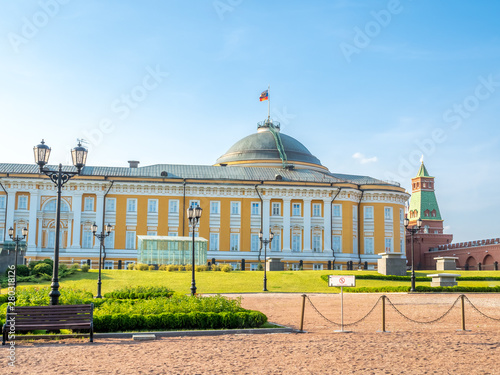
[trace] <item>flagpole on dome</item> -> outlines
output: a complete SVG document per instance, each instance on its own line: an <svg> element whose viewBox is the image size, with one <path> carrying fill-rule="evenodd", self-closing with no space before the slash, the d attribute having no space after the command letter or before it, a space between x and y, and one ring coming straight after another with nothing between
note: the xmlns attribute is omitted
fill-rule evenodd
<svg viewBox="0 0 500 375"><path fill-rule="evenodd" d="M268 122L270 122L270 85L268 85Z"/></svg>

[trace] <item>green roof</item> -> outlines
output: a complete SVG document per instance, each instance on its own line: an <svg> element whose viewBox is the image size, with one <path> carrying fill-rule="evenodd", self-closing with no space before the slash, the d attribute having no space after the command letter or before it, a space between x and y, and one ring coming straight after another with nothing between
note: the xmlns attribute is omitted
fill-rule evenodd
<svg viewBox="0 0 500 375"><path fill-rule="evenodd" d="M430 176L423 162L422 162L418 173L416 177L430 177Z"/></svg>
<svg viewBox="0 0 500 375"><path fill-rule="evenodd" d="M412 194L409 209L410 211L417 210L418 216L419 217L424 220L442 220L440 213L439 208L435 194L433 191L419 191ZM431 216L432 210L436 210L436 217ZM425 217L425 211L429 209L429 215Z"/></svg>

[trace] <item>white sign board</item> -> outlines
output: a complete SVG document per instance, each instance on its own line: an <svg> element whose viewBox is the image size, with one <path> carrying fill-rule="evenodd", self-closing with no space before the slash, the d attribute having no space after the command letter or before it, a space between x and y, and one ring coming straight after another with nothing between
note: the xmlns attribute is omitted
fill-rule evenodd
<svg viewBox="0 0 500 375"><path fill-rule="evenodd" d="M354 287L355 285L355 276L353 275L329 275L329 286L332 287Z"/></svg>

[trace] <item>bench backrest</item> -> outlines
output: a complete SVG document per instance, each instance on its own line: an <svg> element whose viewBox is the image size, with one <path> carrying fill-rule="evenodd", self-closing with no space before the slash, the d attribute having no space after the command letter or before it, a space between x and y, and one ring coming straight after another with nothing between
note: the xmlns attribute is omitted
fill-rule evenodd
<svg viewBox="0 0 500 375"><path fill-rule="evenodd" d="M7 318L11 317L15 319L16 324L21 324L25 321L28 321L33 324L43 323L70 322L72 323L93 322L93 304L88 304L86 305L67 305L45 306L15 306L13 309L7 308Z"/></svg>

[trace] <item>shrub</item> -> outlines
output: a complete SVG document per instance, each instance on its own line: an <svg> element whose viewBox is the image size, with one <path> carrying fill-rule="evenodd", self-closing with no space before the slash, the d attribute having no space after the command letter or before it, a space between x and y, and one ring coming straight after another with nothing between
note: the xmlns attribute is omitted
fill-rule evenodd
<svg viewBox="0 0 500 375"><path fill-rule="evenodd" d="M42 263L42 261L31 261L28 265L29 270L32 271L36 265Z"/></svg>
<svg viewBox="0 0 500 375"><path fill-rule="evenodd" d="M87 264L85 264L81 266L81 271L84 272L88 272L90 268L91 267Z"/></svg>
<svg viewBox="0 0 500 375"><path fill-rule="evenodd" d="M160 265L158 269L158 270L163 271L167 271L167 265Z"/></svg>
<svg viewBox="0 0 500 375"><path fill-rule="evenodd" d="M131 263L130 262L127 266L127 269L130 270L134 270L135 264Z"/></svg>
<svg viewBox="0 0 500 375"><path fill-rule="evenodd" d="M198 265L197 267L196 265L195 271L197 272L201 272L208 271L209 269L208 265Z"/></svg>
<svg viewBox="0 0 500 375"><path fill-rule="evenodd" d="M179 270L179 266L177 265L169 265L166 267L168 272L172 272L177 271Z"/></svg>
<svg viewBox="0 0 500 375"><path fill-rule="evenodd" d="M258 271L263 271L263 267L262 263L259 262L257 268Z"/></svg>
<svg viewBox="0 0 500 375"><path fill-rule="evenodd" d="M186 264L188 265L180 266L179 270L181 271L185 270L186 271L192 271L192 265L190 264Z"/></svg>
<svg viewBox="0 0 500 375"><path fill-rule="evenodd" d="M38 264L33 268L32 274L36 276L40 276L42 274L52 275L52 268L49 263L42 262Z"/></svg>
<svg viewBox="0 0 500 375"><path fill-rule="evenodd" d="M42 262L50 265L52 269L53 267L53 260L51 259L45 259L43 260L42 261Z"/></svg>
<svg viewBox="0 0 500 375"><path fill-rule="evenodd" d="M16 268L16 276L18 277L29 276L30 272L29 268L27 266L23 265L17 265ZM7 269L5 273L6 276L9 276L9 269Z"/></svg>
<svg viewBox="0 0 500 375"><path fill-rule="evenodd" d="M144 271L148 270L148 265L146 264L139 263L135 265L134 269L137 270Z"/></svg>
<svg viewBox="0 0 500 375"><path fill-rule="evenodd" d="M171 297L174 292L169 289L165 287L158 287L150 286L146 287L142 286L135 287L128 287L111 292L104 295L105 298L110 299L148 299L164 297Z"/></svg>
<svg viewBox="0 0 500 375"><path fill-rule="evenodd" d="M150 265L148 268L149 272L150 271L156 270L156 267L154 265Z"/></svg>
<svg viewBox="0 0 500 375"><path fill-rule="evenodd" d="M221 270L220 265L216 264L212 264L211 266L211 270L214 271L219 271Z"/></svg>
<svg viewBox="0 0 500 375"><path fill-rule="evenodd" d="M228 272L232 271L232 266L229 264L223 264L222 266L221 264L220 270L223 272Z"/></svg>
<svg viewBox="0 0 500 375"><path fill-rule="evenodd" d="M79 268L78 264L72 264L70 267L71 270L77 271Z"/></svg>

